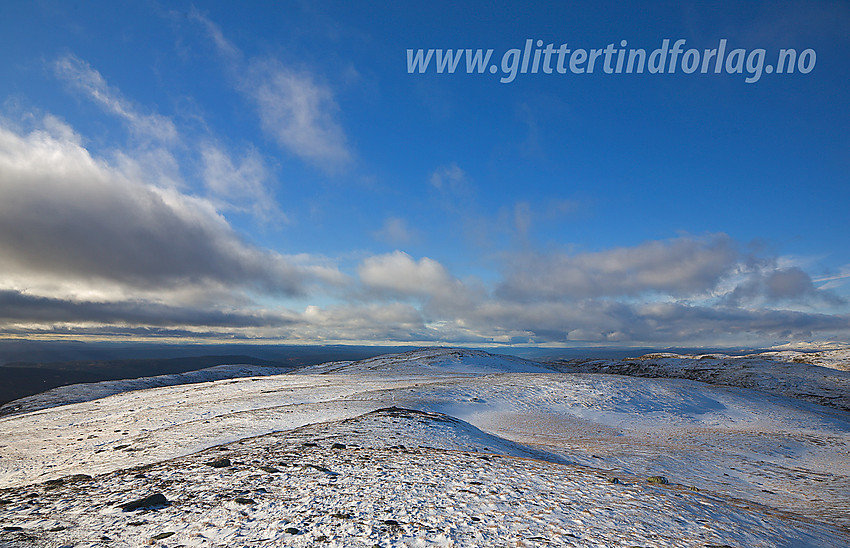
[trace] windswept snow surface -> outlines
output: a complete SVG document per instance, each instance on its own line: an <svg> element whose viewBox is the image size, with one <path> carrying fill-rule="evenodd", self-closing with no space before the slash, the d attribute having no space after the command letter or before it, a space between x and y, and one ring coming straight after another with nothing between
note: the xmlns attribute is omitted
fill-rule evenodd
<svg viewBox="0 0 850 548"><path fill-rule="evenodd" d="M308 368L296 373L150 388L0 419L0 501L0 527L0 539L24 546L134 546L145 543L192 546L431 546L561 545L566 546L850 546L850 413L785 396L682 379L645 378L589 373L556 373L532 362L468 351L429 349L394 356ZM128 513L115 506L159 492L172 502L165 508ZM233 466L216 468L203 464L224 454ZM665 476L669 485L648 484L649 476ZM95 477L48 483L76 473Z"/></svg>

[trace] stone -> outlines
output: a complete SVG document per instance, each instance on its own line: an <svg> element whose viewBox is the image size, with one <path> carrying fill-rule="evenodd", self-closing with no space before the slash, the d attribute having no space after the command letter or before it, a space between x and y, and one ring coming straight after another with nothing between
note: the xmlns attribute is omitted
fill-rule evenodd
<svg viewBox="0 0 850 548"><path fill-rule="evenodd" d="M166 506L168 506L170 503L162 493L156 493L147 497L126 503L119 506L126 512L142 509L154 509Z"/></svg>
<svg viewBox="0 0 850 548"><path fill-rule="evenodd" d="M228 458L222 458L218 459L204 463L207 465L216 468L224 468L229 467L233 464L231 462Z"/></svg>

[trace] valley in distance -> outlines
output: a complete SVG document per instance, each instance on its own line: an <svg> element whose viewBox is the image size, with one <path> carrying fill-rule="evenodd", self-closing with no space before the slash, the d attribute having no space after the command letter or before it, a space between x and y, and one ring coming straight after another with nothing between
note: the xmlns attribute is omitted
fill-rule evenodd
<svg viewBox="0 0 850 548"><path fill-rule="evenodd" d="M522 357L475 349L329 346L100 344L0 340L0 540L0 547L77 546L694 546L850 546L850 348L839 344L793 349L603 349L523 350Z"/></svg>

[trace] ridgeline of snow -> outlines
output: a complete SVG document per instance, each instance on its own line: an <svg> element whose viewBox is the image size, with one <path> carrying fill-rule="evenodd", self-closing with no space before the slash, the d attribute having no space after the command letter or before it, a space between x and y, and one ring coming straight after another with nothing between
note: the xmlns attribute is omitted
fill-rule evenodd
<svg viewBox="0 0 850 548"><path fill-rule="evenodd" d="M157 387L170 386L214 381L224 379L283 374L286 370L274 367L234 364L236 365L220 365L199 370L175 374L169 374L131 379L103 381L94 383L82 383L62 386L37 394L12 401L0 407L0 417L10 415L30 412L66 404L86 402L125 392Z"/></svg>

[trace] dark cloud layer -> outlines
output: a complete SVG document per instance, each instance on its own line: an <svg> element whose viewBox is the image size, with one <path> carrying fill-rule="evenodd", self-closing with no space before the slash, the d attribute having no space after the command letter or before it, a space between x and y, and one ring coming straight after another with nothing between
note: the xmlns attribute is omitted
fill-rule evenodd
<svg viewBox="0 0 850 548"><path fill-rule="evenodd" d="M41 277L46 274L66 281L78 279L84 284L103 280L135 288L158 288L207 283L255 287L265 291L293 294L302 293L306 274L279 255L247 245L207 201L180 193L177 189L158 187L133 179L114 168L92 158L69 131L38 131L22 136L0 127L0 252L5 273Z"/></svg>
<svg viewBox="0 0 850 548"><path fill-rule="evenodd" d="M845 300L827 291L819 291L815 286L810 276L798 267L778 268L756 271L734 289L724 300L725 304L732 306L738 306L760 301L771 303L804 302L811 303L843 304Z"/></svg>
<svg viewBox="0 0 850 548"><path fill-rule="evenodd" d="M497 295L507 299L521 301L543 299L576 299L609 296L614 297L639 295L649 291L676 296L698 294L713 289L721 278L729 273L739 259L734 243L727 235L717 235L707 239L687 238L683 237L665 241L650 241L634 247L626 247L596 252L588 252L571 255L557 253L544 255L534 254L513 257L505 279L497 289Z"/></svg>
<svg viewBox="0 0 850 548"><path fill-rule="evenodd" d="M294 324L295 320L276 314L259 311L222 310L168 305L142 301L95 302L51 298L27 295L17 291L0 290L0 322L16 324L38 323L53 324L70 323L140 325L158 327L168 326L223 327L234 328L279 327Z"/></svg>

